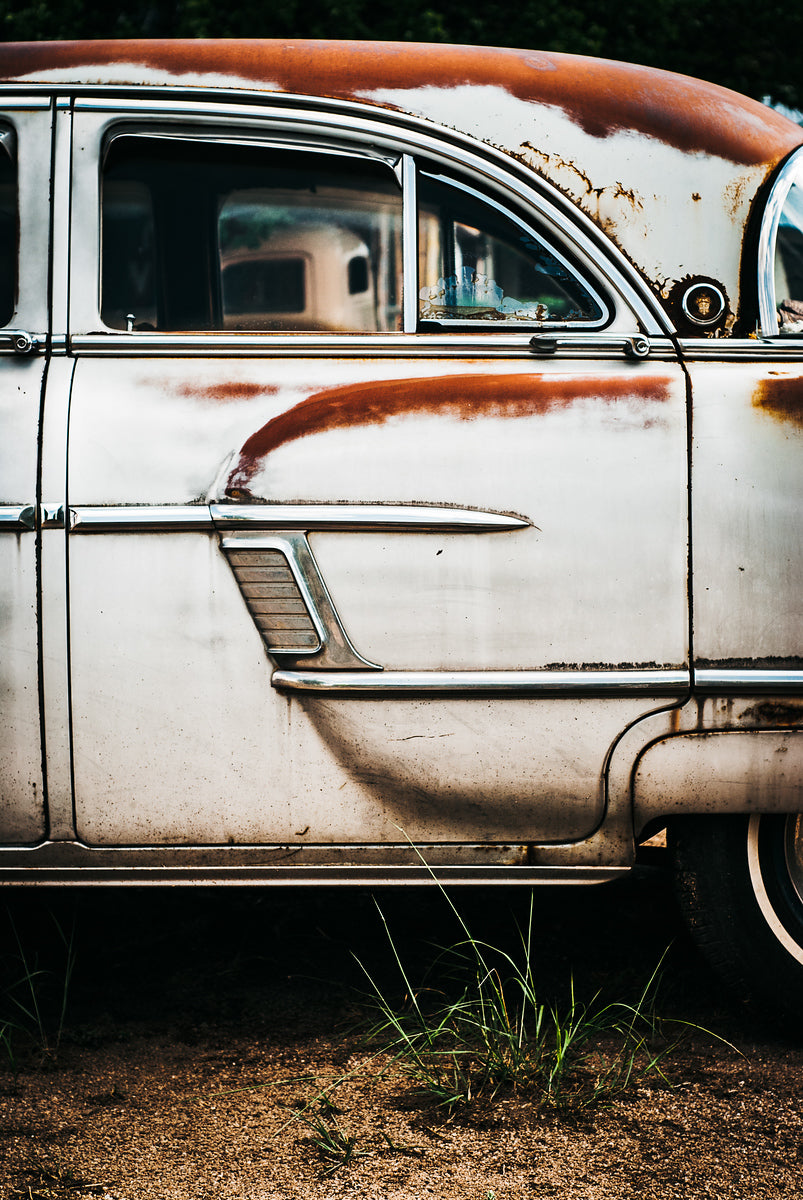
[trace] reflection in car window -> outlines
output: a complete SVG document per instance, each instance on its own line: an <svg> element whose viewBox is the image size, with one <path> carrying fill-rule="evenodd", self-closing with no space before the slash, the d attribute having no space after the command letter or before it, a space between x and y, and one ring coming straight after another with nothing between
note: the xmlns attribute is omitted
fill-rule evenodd
<svg viewBox="0 0 803 1200"><path fill-rule="evenodd" d="M0 325L7 325L11 320L16 306L18 229L16 173L16 159L13 133L0 127Z"/></svg>
<svg viewBox="0 0 803 1200"><path fill-rule="evenodd" d="M102 318L111 328L125 328L130 313L135 329L180 330L269 330L374 332L400 328L402 194L392 170L380 161L326 153L198 143L132 136L118 138L111 144L104 172L102 208Z"/></svg>
<svg viewBox="0 0 803 1200"><path fill-rule="evenodd" d="M774 269L775 273L775 291L780 333L799 334L803 332L803 188L794 182L787 195L781 214L777 233Z"/></svg>
<svg viewBox="0 0 803 1200"><path fill-rule="evenodd" d="M482 200L468 187L421 173L419 180L419 314L423 321L566 322L602 323L606 315L600 299L582 282L563 256L551 249L534 230Z"/></svg>

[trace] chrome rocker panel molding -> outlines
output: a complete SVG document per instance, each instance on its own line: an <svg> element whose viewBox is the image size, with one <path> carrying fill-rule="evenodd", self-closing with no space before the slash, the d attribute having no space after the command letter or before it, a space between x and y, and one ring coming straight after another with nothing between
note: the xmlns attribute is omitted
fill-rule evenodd
<svg viewBox="0 0 803 1200"><path fill-rule="evenodd" d="M658 697L682 697L690 688L690 672L686 670L546 670L524 671L510 670L492 671L384 671L380 674L357 671L277 670L272 675L272 686L282 690L323 694L353 695L379 692L415 694L439 694L444 693L472 695L501 694L519 695L526 693L541 695L620 695L643 694Z"/></svg>
<svg viewBox="0 0 803 1200"><path fill-rule="evenodd" d="M27 849L0 847L0 885L62 885L66 883L127 886L163 884L194 886L220 885L333 885L376 886L384 884L489 885L576 883L585 885L610 881L629 872L630 865L544 864L550 847L538 847L539 864L529 862L533 848L526 844L432 845L412 847L407 844L324 846L287 845L256 847L178 847L174 846L95 848L76 842L48 842Z"/></svg>

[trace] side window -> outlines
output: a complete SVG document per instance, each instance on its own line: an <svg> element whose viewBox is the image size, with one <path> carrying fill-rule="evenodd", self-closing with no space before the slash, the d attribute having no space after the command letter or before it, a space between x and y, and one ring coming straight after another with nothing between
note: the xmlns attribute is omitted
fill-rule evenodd
<svg viewBox="0 0 803 1200"><path fill-rule="evenodd" d="M401 250L402 200L398 180L387 163L345 154L227 145L210 145L172 139L120 136L109 147L102 179L102 241L101 316L107 326L119 329L185 330L375 332L400 329L402 264Z"/></svg>
<svg viewBox="0 0 803 1200"><path fill-rule="evenodd" d="M803 334L803 187L797 182L790 187L781 213L777 231L774 268L775 292L780 334Z"/></svg>
<svg viewBox="0 0 803 1200"><path fill-rule="evenodd" d="M18 230L17 191L15 139L12 130L0 126L0 325L7 325L12 319L16 307Z"/></svg>
<svg viewBox="0 0 803 1200"><path fill-rule="evenodd" d="M540 233L508 211L487 202L470 186L421 172L418 184L419 214L419 315L422 322L452 323L456 322L535 323L580 323L597 328L608 320L608 311L602 298L580 277L576 267L561 253L550 246Z"/></svg>

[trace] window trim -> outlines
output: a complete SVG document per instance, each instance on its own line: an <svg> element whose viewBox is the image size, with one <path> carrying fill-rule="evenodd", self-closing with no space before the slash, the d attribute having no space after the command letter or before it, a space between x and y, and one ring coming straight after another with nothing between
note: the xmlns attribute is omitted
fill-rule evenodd
<svg viewBox="0 0 803 1200"><path fill-rule="evenodd" d="M467 318L440 318L433 320L427 319L427 325L446 331L454 330L467 332L487 328L489 334L517 329L531 333L543 331L548 334L564 330L573 334L604 329L613 319L613 310L606 297L601 295L593 283L574 266L554 243L547 242L534 226L511 209L457 177L434 173L419 162L418 169L422 176L463 192L482 204L493 207L508 221L526 233L542 246L583 286L600 309L601 316L595 320L562 321L558 319L540 322L536 320L500 320L489 326L488 322Z"/></svg>
<svg viewBox="0 0 803 1200"><path fill-rule="evenodd" d="M323 150L343 148L356 155L396 161L396 174L401 174L401 157L414 155L475 182L483 197L533 215L557 247L570 252L585 277L606 290L612 313L610 327L602 332L579 327L570 354L612 356L633 334L653 339L652 350L660 357L673 357L671 320L630 263L589 217L534 171L525 170L500 151L409 114L396 114L364 105L345 105L322 98L300 104L297 97L274 97L268 105L253 96L237 102L169 98L155 90L150 97L87 93L74 99L75 126L73 184L75 213L98 210L98 158L103 142L118 131L152 137L162 131L204 142L213 139ZM102 328L96 294L86 288L86 278L98 272L98 231L91 224L73 228L71 347L83 353L200 353L205 342L211 353L350 356L354 354L528 356L530 334L509 326L470 332L321 335L317 333L269 334L260 346L250 334L140 334ZM95 174L88 168L87 158L95 159Z"/></svg>
<svg viewBox="0 0 803 1200"><path fill-rule="evenodd" d="M548 241L535 224L502 203L496 196L480 190L458 175L442 174L437 164L409 153L394 156L333 143L289 140L271 137L245 138L220 134L208 136L194 132L118 128L104 139L99 157L99 260L103 263L103 191L106 166L113 146L123 140L166 141L205 146L259 148L297 153L314 153L365 161L383 162L395 174L400 185L402 205L402 330L406 335L432 332L481 332L495 338L512 331L534 333L567 330L578 333L604 330L612 321L614 311L596 278L571 262L555 239ZM500 319L492 323L470 318L442 318L425 322L427 328L422 328L418 250L419 213L418 208L418 177L427 178L463 193L490 209L544 247L589 294L600 310L599 318L568 321L557 319ZM98 310L103 328L116 334L122 331L103 322L102 270L98 272ZM225 327L219 329L155 330L156 334L226 333ZM377 330L349 330L346 335L371 337ZM299 329L291 332L310 335L316 331ZM260 336L271 337L275 331L265 331Z"/></svg>
<svg viewBox="0 0 803 1200"><path fill-rule="evenodd" d="M803 148L799 148L787 159L777 176L767 201L761 223L758 248L758 285L759 325L763 338L781 338L785 342L802 335L781 333L777 313L777 298L775 294L775 257L780 219L791 187L796 183L803 185Z"/></svg>

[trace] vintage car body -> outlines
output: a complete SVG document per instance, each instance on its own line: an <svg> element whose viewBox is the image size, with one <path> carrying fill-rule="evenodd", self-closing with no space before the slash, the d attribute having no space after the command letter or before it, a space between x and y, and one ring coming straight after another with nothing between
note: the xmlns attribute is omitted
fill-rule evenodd
<svg viewBox="0 0 803 1200"><path fill-rule="evenodd" d="M679 872L691 895L722 829L741 828L740 888L793 990L803 972L801 540L803 349L796 261L803 130L766 107L712 85L640 67L530 51L364 43L148 42L0 45L4 328L0 329L0 518L3 732L0 881L288 882L605 880L631 868L637 842L666 825L682 831Z"/></svg>

